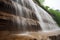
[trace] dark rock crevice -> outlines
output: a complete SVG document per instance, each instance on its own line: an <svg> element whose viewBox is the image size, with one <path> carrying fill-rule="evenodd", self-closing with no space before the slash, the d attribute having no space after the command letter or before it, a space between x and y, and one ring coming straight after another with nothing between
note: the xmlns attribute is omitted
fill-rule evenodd
<svg viewBox="0 0 60 40"><path fill-rule="evenodd" d="M60 35L56 35L54 36L50 36L48 37L52 40L60 40Z"/></svg>

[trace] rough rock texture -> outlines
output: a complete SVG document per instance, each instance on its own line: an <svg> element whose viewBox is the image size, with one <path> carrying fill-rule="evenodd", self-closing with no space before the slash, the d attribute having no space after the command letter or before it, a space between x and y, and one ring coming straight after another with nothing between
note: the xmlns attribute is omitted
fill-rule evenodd
<svg viewBox="0 0 60 40"><path fill-rule="evenodd" d="M12 14L16 14L16 11L12 1L10 0L0 0L0 11L6 12Z"/></svg>
<svg viewBox="0 0 60 40"><path fill-rule="evenodd" d="M58 36L55 35L54 36L50 36L48 37L52 40L60 40L60 35L56 35Z"/></svg>
<svg viewBox="0 0 60 40"><path fill-rule="evenodd" d="M6 16L6 13L4 13L0 12L0 16L1 14L0 19L0 30L4 30L15 31L34 31L41 30L39 23L38 22L40 21L36 21L32 19L21 17L13 15L8 14L10 15L7 14ZM25 25L25 30L23 29L24 27ZM16 19L17 17L18 19L19 20ZM20 23L19 24L19 22L20 22ZM19 25L19 26L18 27L18 25Z"/></svg>
<svg viewBox="0 0 60 40"><path fill-rule="evenodd" d="M17 6L16 5L18 4L16 3L16 5L14 5L15 4L15 2L12 1L12 0L0 0L0 31L16 31L16 32L19 31L19 32L25 32L25 31L38 31L38 30L41 30L41 28L38 19L36 18L36 15L34 14L35 13L30 10L27 8L20 5L22 9L23 12L22 14L24 14L22 16L18 14L21 14L21 12L20 12L21 10L18 10ZM16 7L15 7L16 6ZM16 8L17 8L17 9Z"/></svg>
<svg viewBox="0 0 60 40"><path fill-rule="evenodd" d="M60 40L60 35L53 35L49 34L52 36L48 36L48 34L43 32L39 33L40 32L34 32L24 33L18 34L14 34L8 31L0 31L0 40Z"/></svg>
<svg viewBox="0 0 60 40"><path fill-rule="evenodd" d="M33 32L28 34L27 33L25 34L11 34L10 32L6 31L1 31L0 34L0 40L50 40L48 37L43 34L42 36L40 33Z"/></svg>

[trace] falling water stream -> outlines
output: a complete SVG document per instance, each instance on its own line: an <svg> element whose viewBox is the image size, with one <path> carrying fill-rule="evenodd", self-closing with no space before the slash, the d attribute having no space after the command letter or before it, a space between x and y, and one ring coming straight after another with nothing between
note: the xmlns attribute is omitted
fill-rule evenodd
<svg viewBox="0 0 60 40"><path fill-rule="evenodd" d="M48 36L57 35L60 34L60 28L57 23L53 20L52 16L32 0L0 0L0 36L1 38L0 39L4 40L7 39L7 40L10 40L10 39L15 40L16 39L16 40L19 40L20 39L21 40L22 39L22 40L36 40L37 37L38 40L40 40L41 37L41 40L42 40ZM48 37L47 39L49 39ZM20 39L20 38L22 38ZM25 39L25 38L27 38ZM11 37L11 38L10 37ZM46 39L45 40L46 40Z"/></svg>
<svg viewBox="0 0 60 40"><path fill-rule="evenodd" d="M32 31L35 30L35 31L38 30L42 29L43 31L47 31L52 30L59 29L58 25L57 24L49 14L39 6L32 1L34 0L17 0L16 2L18 3L14 4L16 8L16 15L17 15L23 18L16 18L18 25L19 30L21 27L23 31L28 30ZM22 28L21 26L22 24ZM32 25L32 26L31 27L31 25ZM37 26L36 27L36 25L37 25ZM27 26L28 26L28 27L27 28ZM35 27L37 28L34 28Z"/></svg>
<svg viewBox="0 0 60 40"><path fill-rule="evenodd" d="M4 1L4 0L2 0L0 1L0 11L4 11L0 13L0 15L2 15L2 16L0 16L0 21L2 21L1 24L4 23L4 25L2 27L0 27L0 29L5 31L5 30L8 30L8 31L13 31L13 32L16 31L17 32L17 31L21 33L21 32L33 32L34 31L34 32L39 32L39 31L52 31L53 30L59 29L59 27L57 24L53 19L50 14L43 9L40 6L38 6L38 4L35 3L33 0L9 0L8 2L7 0ZM1 19L5 19L3 21ZM8 21L6 22L7 19ZM3 13L3 12L5 12ZM3 5L2 4L3 4ZM2 18L1 18L2 17ZM4 22L3 21L4 21ZM6 23L5 22L6 22ZM7 25L8 24L8 25ZM5 25L5 26L4 26Z"/></svg>

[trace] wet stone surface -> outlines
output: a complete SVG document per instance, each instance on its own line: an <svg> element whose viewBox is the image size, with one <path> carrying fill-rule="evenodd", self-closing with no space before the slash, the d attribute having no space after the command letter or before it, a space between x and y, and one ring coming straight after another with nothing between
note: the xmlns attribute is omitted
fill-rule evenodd
<svg viewBox="0 0 60 40"><path fill-rule="evenodd" d="M60 35L56 35L58 36L50 36L48 37L52 40L60 40Z"/></svg>

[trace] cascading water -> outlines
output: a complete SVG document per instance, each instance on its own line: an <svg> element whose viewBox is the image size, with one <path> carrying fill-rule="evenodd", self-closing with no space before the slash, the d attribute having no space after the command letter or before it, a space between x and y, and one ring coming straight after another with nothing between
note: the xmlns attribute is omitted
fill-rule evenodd
<svg viewBox="0 0 60 40"><path fill-rule="evenodd" d="M55 21L53 20L53 18L44 10L36 4L34 3L33 0L17 0L18 5L17 3L15 7L17 7L18 10L17 11L19 13L19 16L21 16L28 19L30 18L30 19L33 19L36 21L38 20L38 22L40 24L40 26L42 28L43 31L47 31L47 30L54 30L59 28ZM32 22L29 22L30 24L28 24L28 22L29 20L27 21L26 19L22 19L22 22L21 22L23 27L23 30L26 30L26 27L28 25L30 26L30 25L33 25L33 23ZM18 23L20 23L20 20L17 19ZM16 15L18 15L17 13ZM35 20L36 18L37 20ZM39 30L36 28L37 30ZM36 15L34 16L34 15ZM36 17L35 16L36 16ZM35 17L35 18L34 18ZM31 20L32 21L32 20ZM19 26L20 27L20 26ZM30 27L29 27L30 28ZM33 29L33 28L32 28ZM31 29L30 29L31 30Z"/></svg>
<svg viewBox="0 0 60 40"><path fill-rule="evenodd" d="M0 13L0 15L2 15L2 16L0 16L0 17L2 17L2 18L0 18L0 19L5 19L3 21L5 20L5 21L8 20L8 22L6 22L6 23L5 22L2 22L2 23L5 23L4 25L6 25L1 28L0 28L1 29L3 30L4 29L5 30L5 26L7 30L9 30L9 31L27 32L27 31L30 32L30 31L41 31L42 30L43 31L55 30L54 30L59 28L56 22L53 19L47 12L37 5L36 3L33 2L33 0L9 0L8 2L7 0L4 1L4 0L2 0L0 1L0 11L4 11ZM0 20L1 22L2 20ZM3 13L3 12L5 12ZM8 16L8 15L10 15ZM6 24L6 23L8 23ZM9 24L7 25L7 24ZM8 26L8 25L10 25ZM2 5L3 4L3 5ZM3 6L3 7L2 6ZM4 28L3 28L4 27ZM12 28L11 28L12 27Z"/></svg>
<svg viewBox="0 0 60 40"><path fill-rule="evenodd" d="M41 16L44 24L44 28L43 26L42 29L47 31L48 30L60 29L59 28L59 27L55 21L53 19L47 12L37 5L36 6L37 8L39 13L40 13Z"/></svg>
<svg viewBox="0 0 60 40"><path fill-rule="evenodd" d="M56 36L58 37L58 38L56 38L58 40L59 39L60 40L59 38L59 36L57 36L58 34L60 34L60 30L56 22L53 20L53 18L44 10L35 3L33 2L33 0L0 0L0 38L1 40L5 40L6 39L6 40L15 40L16 39L16 40L49 40L50 38L49 38L50 36L52 36L52 35L57 35L52 37L52 39L54 39L55 40L55 38ZM56 30L57 28L58 30ZM49 37L48 37L49 36Z"/></svg>

